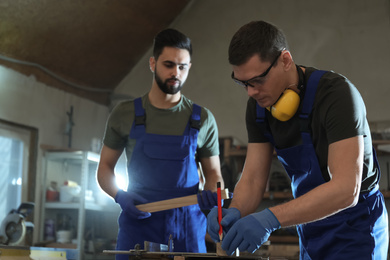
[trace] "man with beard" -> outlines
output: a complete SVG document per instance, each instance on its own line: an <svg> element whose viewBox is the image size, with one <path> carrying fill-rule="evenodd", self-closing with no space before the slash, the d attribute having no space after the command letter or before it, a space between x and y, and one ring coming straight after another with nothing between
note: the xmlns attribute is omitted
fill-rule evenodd
<svg viewBox="0 0 390 260"><path fill-rule="evenodd" d="M154 76L150 91L143 96L134 100L120 103L112 112L107 123L97 176L100 187L118 203L122 209L119 219L117 250L130 250L137 244L143 245L144 241L166 244L172 239L175 252L205 252L206 219L202 211L210 209L217 204L216 186L218 182L224 183L220 171L218 131L214 117L208 109L198 106L180 93L191 66L192 47L190 39L179 31L172 29L165 29L154 38L153 56L149 61L150 69ZM134 205L190 195L198 194L198 204L179 208L152 213L139 211ZM126 152L129 184L127 190L119 190L115 183L114 168L124 148ZM203 191L199 191L200 178L195 157L199 160L205 181ZM117 255L117 259L128 259L127 255Z"/></svg>

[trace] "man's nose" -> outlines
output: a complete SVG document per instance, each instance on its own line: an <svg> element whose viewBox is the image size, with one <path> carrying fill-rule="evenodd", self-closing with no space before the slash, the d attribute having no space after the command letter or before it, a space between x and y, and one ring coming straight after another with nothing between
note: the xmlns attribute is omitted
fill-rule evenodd
<svg viewBox="0 0 390 260"><path fill-rule="evenodd" d="M176 78L179 76L180 72L180 71L178 67L174 67L171 71L171 77Z"/></svg>
<svg viewBox="0 0 390 260"><path fill-rule="evenodd" d="M246 86L248 96L252 97L257 94L258 94L259 91L254 87L248 86L247 88Z"/></svg>

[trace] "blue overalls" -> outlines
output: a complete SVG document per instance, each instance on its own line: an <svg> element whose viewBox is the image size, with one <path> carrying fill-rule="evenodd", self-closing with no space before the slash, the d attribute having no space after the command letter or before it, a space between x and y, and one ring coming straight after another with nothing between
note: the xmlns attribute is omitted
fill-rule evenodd
<svg viewBox="0 0 390 260"><path fill-rule="evenodd" d="M388 237L388 218L383 196L379 190L377 185L373 190L366 194L361 194L357 205L342 211L334 215L318 221L301 225L296 225L300 240L300 259L375 259L387 259ZM282 149L275 149L279 160L284 167L291 180L292 191L294 199L306 193L325 182L322 176L318 161L311 138L309 128L309 116L311 112L318 83L321 77L326 71L315 71L308 80L305 97L303 101L302 110L299 115L301 122L301 130L302 144L290 148ZM257 123L264 129L267 129L265 115L265 109L257 105ZM274 144L273 138L269 131L266 130L265 133L270 142ZM375 164L378 164L374 149L373 153Z"/></svg>
<svg viewBox="0 0 390 260"><path fill-rule="evenodd" d="M197 138L200 126L201 107L193 103L193 112L182 136L150 134L145 132L145 111L142 106L142 98L138 98L134 101L135 109L135 119L129 137L137 140L131 159L128 164L129 185L128 189L142 196L151 202L196 194L198 191L199 177L195 160L195 154L197 146ZM143 248L144 241L167 244L171 234L175 252L206 252L205 240L206 228L206 219L197 204L180 208L152 213L151 217L142 220L130 218L123 211L119 218L119 231L117 245L117 250L132 250L137 243ZM116 259L128 259L128 256L118 255Z"/></svg>

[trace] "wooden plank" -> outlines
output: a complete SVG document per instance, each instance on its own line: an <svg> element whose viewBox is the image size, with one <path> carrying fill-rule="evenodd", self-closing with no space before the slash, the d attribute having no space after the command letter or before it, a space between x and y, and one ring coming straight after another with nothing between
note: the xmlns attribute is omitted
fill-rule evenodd
<svg viewBox="0 0 390 260"><path fill-rule="evenodd" d="M271 243L272 244L276 243L277 244L298 244L299 242L299 238L298 236L286 235L271 235L269 238L269 240Z"/></svg>
<svg viewBox="0 0 390 260"><path fill-rule="evenodd" d="M196 204L198 203L197 198L197 194L193 194L195 195L192 195L181 197L165 200L148 203L144 204L136 205L137 209L147 212L156 212L170 209L182 207ZM221 195L222 199L229 199L229 193L228 189L224 189L226 190L223 190Z"/></svg>

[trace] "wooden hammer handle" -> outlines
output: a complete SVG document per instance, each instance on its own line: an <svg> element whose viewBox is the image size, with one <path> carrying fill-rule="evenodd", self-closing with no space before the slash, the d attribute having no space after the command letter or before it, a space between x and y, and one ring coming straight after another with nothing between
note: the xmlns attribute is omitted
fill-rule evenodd
<svg viewBox="0 0 390 260"><path fill-rule="evenodd" d="M192 195L164 200L144 204L136 205L136 208L142 211L147 212L156 212L170 209L182 207L197 204L198 202L197 198L197 194ZM229 193L228 189L226 189L221 192L221 195L222 199L229 199Z"/></svg>

